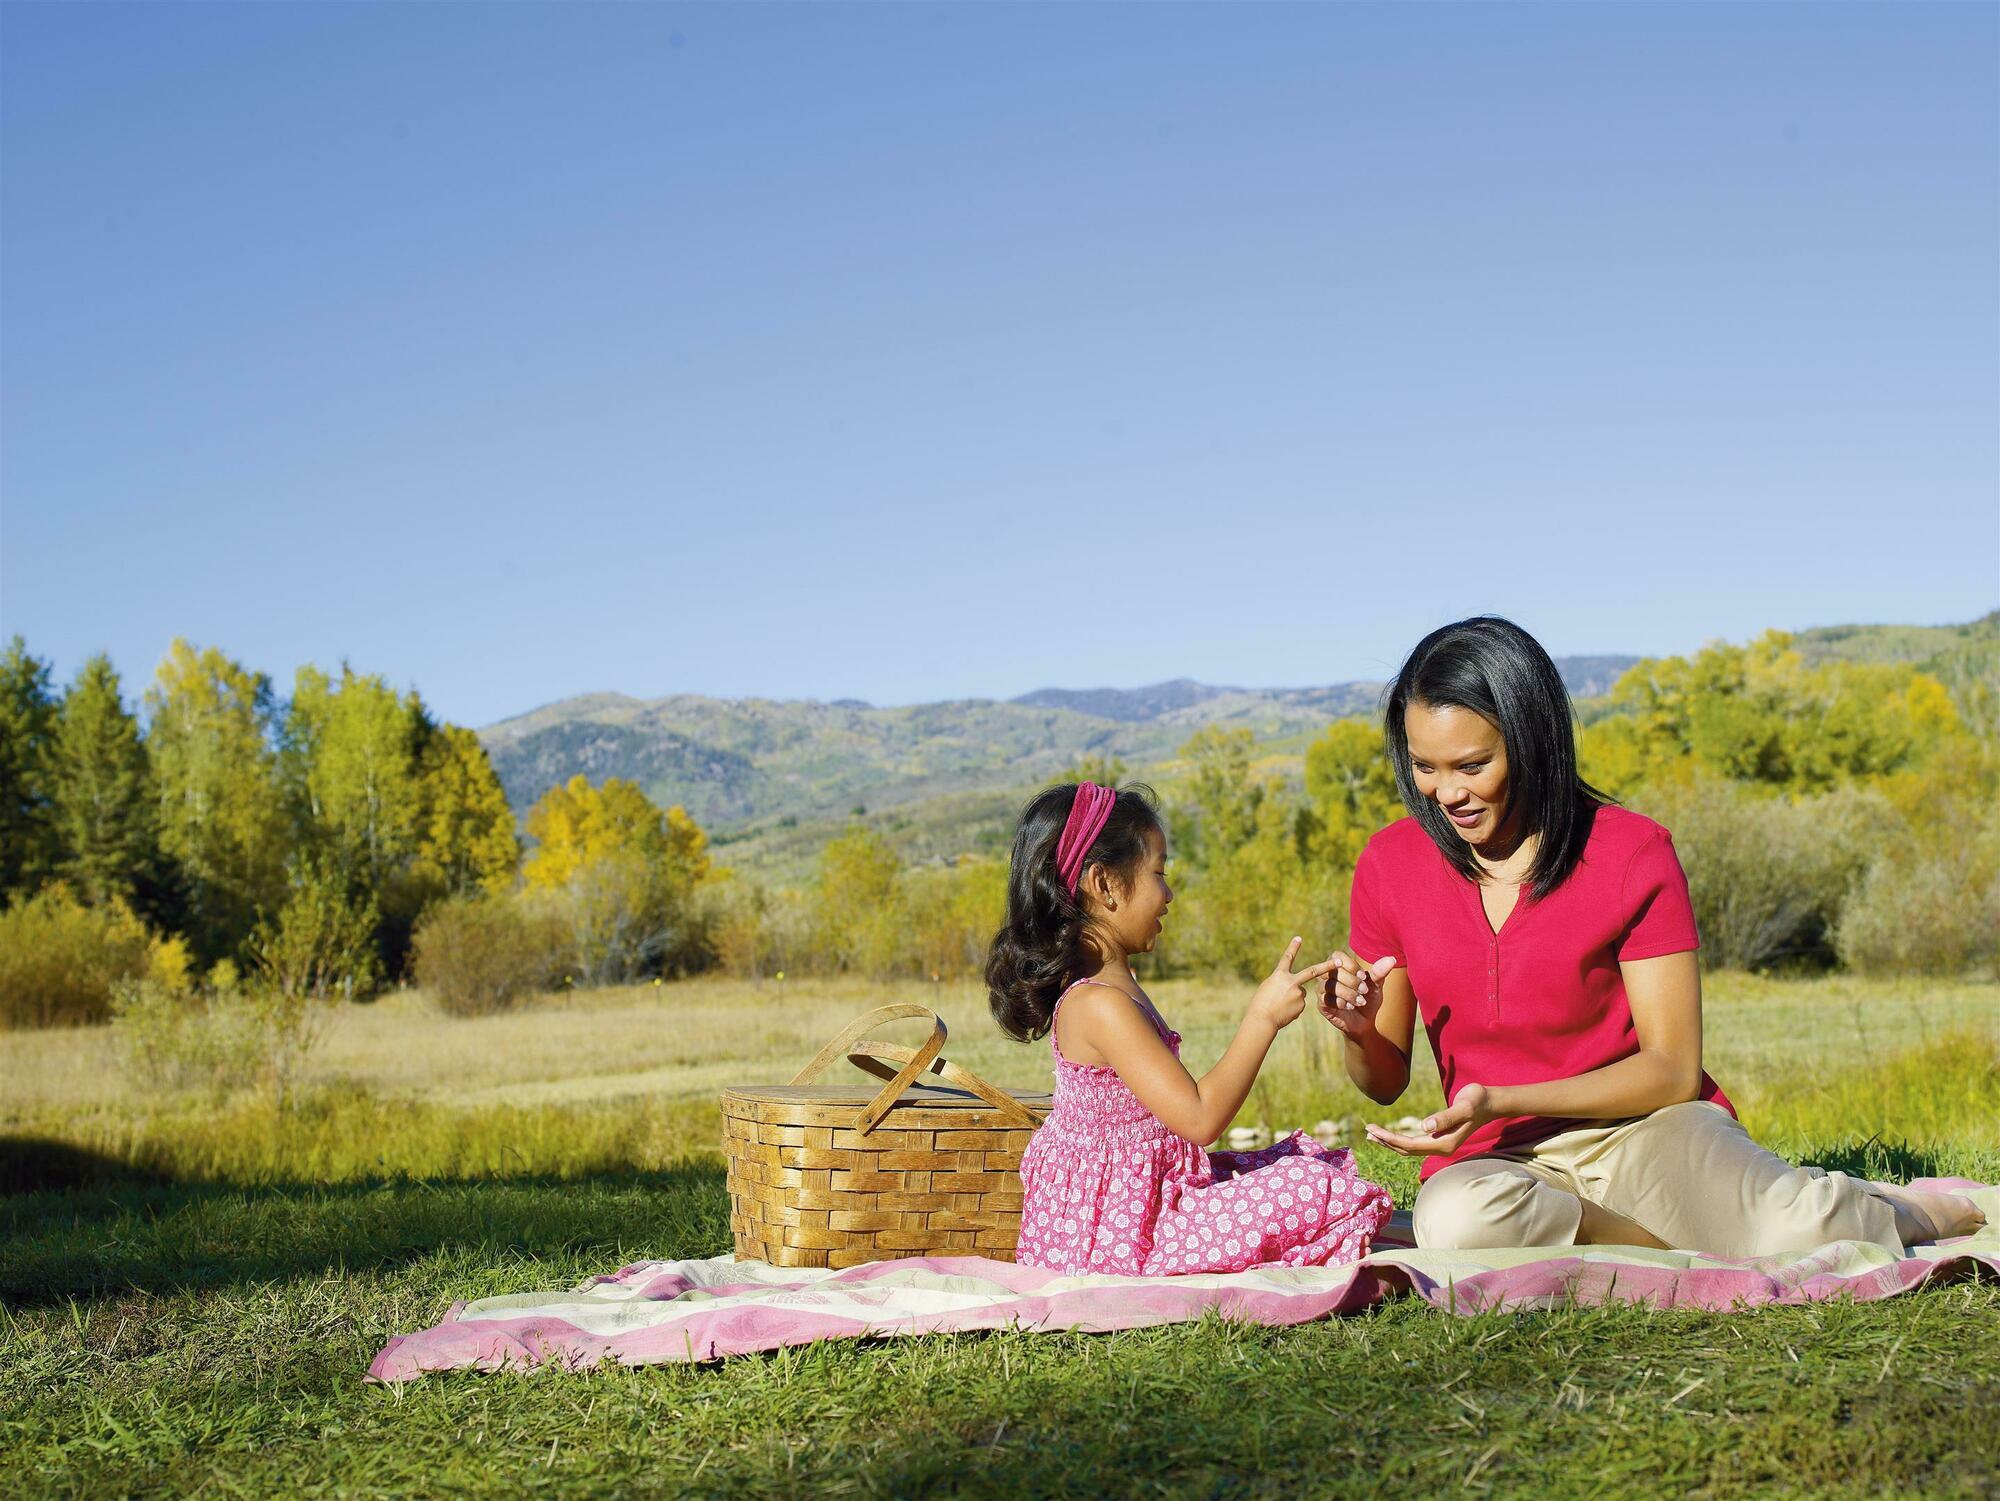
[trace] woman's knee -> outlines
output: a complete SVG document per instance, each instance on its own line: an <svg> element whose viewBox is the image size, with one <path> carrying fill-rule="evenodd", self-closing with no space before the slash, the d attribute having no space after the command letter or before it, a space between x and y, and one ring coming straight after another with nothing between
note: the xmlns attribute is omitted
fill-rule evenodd
<svg viewBox="0 0 2000 1501"><path fill-rule="evenodd" d="M1413 1228L1419 1247L1427 1249L1492 1249L1547 1243L1553 1221L1548 1206L1537 1199L1560 1193L1519 1168L1497 1165L1484 1171L1450 1168L1438 1174L1422 1187L1413 1209Z"/></svg>
<svg viewBox="0 0 2000 1501"><path fill-rule="evenodd" d="M1815 1248L1838 1240L1856 1240L1883 1245L1900 1255L1903 1246L1896 1230L1893 1208L1869 1193L1861 1180L1807 1166L1796 1168L1773 1185L1744 1229L1741 1249L1735 1254L1751 1256L1774 1255Z"/></svg>
<svg viewBox="0 0 2000 1501"><path fill-rule="evenodd" d="M1753 1140L1736 1119L1715 1107L1693 1101L1661 1110L1636 1126L1606 1187L1605 1202L1674 1245L1728 1257L1776 1256L1848 1238L1887 1244L1884 1228L1894 1217L1873 1204L1859 1180L1794 1165Z"/></svg>

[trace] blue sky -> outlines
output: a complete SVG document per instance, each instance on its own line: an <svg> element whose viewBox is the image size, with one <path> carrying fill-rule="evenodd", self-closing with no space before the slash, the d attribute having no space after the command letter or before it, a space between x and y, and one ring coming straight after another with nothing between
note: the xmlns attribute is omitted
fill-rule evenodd
<svg viewBox="0 0 2000 1501"><path fill-rule="evenodd" d="M234 5L0 5L0 624L67 675L107 649L136 693L175 634L221 646L286 687L303 661L378 671L474 726L584 690L920 701L1173 678L1274 686L1384 676L1425 629L1478 610L1511 614L1557 652L1677 652L1777 625L1969 619L2000 603L2000 11L1989 5Z"/></svg>

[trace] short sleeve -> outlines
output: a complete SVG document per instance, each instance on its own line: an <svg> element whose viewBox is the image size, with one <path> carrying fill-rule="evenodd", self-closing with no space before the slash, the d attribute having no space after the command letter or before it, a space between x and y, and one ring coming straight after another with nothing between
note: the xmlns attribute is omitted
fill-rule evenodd
<svg viewBox="0 0 2000 1501"><path fill-rule="evenodd" d="M1349 948L1364 964L1371 964L1388 955L1403 956L1397 935L1387 913L1381 873L1381 858L1373 843L1365 847L1357 861L1351 887L1349 910Z"/></svg>
<svg viewBox="0 0 2000 1501"><path fill-rule="evenodd" d="M1621 886L1622 935L1615 955L1619 961L1633 961L1699 949L1700 943L1687 880L1668 833L1663 829L1647 838L1633 854Z"/></svg>

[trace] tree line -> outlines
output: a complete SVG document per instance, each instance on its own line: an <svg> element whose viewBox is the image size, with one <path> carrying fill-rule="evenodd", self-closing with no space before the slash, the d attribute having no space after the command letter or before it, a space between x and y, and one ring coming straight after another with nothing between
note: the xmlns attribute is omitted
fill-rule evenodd
<svg viewBox="0 0 2000 1501"><path fill-rule="evenodd" d="M1578 745L1582 774L1604 794L1657 818L1672 831L1690 880L1707 966L1758 970L1952 974L1990 969L2000 958L2000 743L1988 732L1996 690L1991 662L1947 685L1912 666L1837 661L1809 665L1787 633L1772 631L1745 645L1714 645L1688 656L1642 660L1623 674L1606 699L1586 702ZM1356 856L1370 835L1403 812L1374 721L1336 722L1306 750L1302 778L1262 769L1248 731L1206 728L1185 746L1169 812L1184 890L1156 958L1167 971L1264 974L1275 932L1344 933L1346 894Z"/></svg>
<svg viewBox="0 0 2000 1501"><path fill-rule="evenodd" d="M1771 631L1753 642L1635 663L1605 699L1585 702L1578 751L1584 776L1602 792L1667 824L1688 871L1709 967L1947 974L1990 969L2000 957L2000 744L1989 731L1996 694L1991 662L1946 684L1910 665L1806 661L1788 634ZM1369 837L1404 813L1376 719L1334 721L1297 756L1273 755L1246 728L1203 727L1155 777L1170 835L1174 910L1149 964L1155 974L1262 976L1289 933L1342 940L1353 865ZM890 978L974 976L1004 911L1005 870L998 861L965 859L948 868L905 869L879 835L856 826L824 849L815 881L803 891L768 891L737 880L720 887L710 950L719 966L739 976L840 971ZM1071 765L1062 780L1123 781L1124 765L1096 758Z"/></svg>
<svg viewBox="0 0 2000 1501"><path fill-rule="evenodd" d="M114 981L143 975L168 991L249 974L284 995L361 995L407 975L458 1012L493 1010L539 990L716 971L749 978L832 973L930 980L975 975L1004 908L1005 866L990 857L908 867L879 833L857 824L826 844L806 885L772 888L714 864L699 824L620 778L552 787L517 824L478 739L372 675L300 668L289 698L221 652L176 641L145 693L143 726L108 659L92 657L62 693L17 637L0 665L0 1017L17 1025L101 1018ZM1639 662L1586 711L1578 747L1585 775L1603 791L1668 823L1690 874L1708 963L1742 967L1956 972L1993 964L2000 939L2000 758L1990 733L1992 674L1969 673L1951 687L1909 666L1806 662L1782 632L1746 644ZM1159 973L1261 975L1286 934L1344 935L1348 883L1362 845L1403 811L1375 721L1335 721L1298 756L1271 755L1246 729L1202 728L1156 776L1172 844L1176 908L1152 962ZM1069 767L1066 779L1124 780L1127 768L1097 759Z"/></svg>
<svg viewBox="0 0 2000 1501"><path fill-rule="evenodd" d="M421 913L442 898L511 888L520 856L513 816L476 735L433 717L419 696L343 665L337 677L303 666L282 704L269 680L217 650L175 641L143 694L143 725L108 657L92 656L62 692L18 636L0 657L0 898L0 1006L18 1023L24 1010L81 1014L46 1019L101 1019L110 972L137 968L172 986L213 970L259 974L289 994L365 993L402 972ZM90 965L48 963L51 945L73 957L96 946L125 956ZM144 963L131 958L136 934L144 934Z"/></svg>

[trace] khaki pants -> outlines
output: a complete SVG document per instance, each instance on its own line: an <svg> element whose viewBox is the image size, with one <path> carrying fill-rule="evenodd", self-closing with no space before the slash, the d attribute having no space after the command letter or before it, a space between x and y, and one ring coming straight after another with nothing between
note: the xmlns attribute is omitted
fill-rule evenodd
<svg viewBox="0 0 2000 1501"><path fill-rule="evenodd" d="M1414 1230L1420 1247L1468 1249L1573 1244L1585 1199L1634 1221L1670 1246L1730 1258L1780 1254L1852 1238L1902 1253L1893 1208L1846 1174L1792 1165L1755 1143L1741 1125L1720 1106L1698 1101L1678 1104L1637 1119L1592 1124L1555 1135L1519 1151L1466 1159L1441 1170L1425 1183L1414 1206Z"/></svg>

